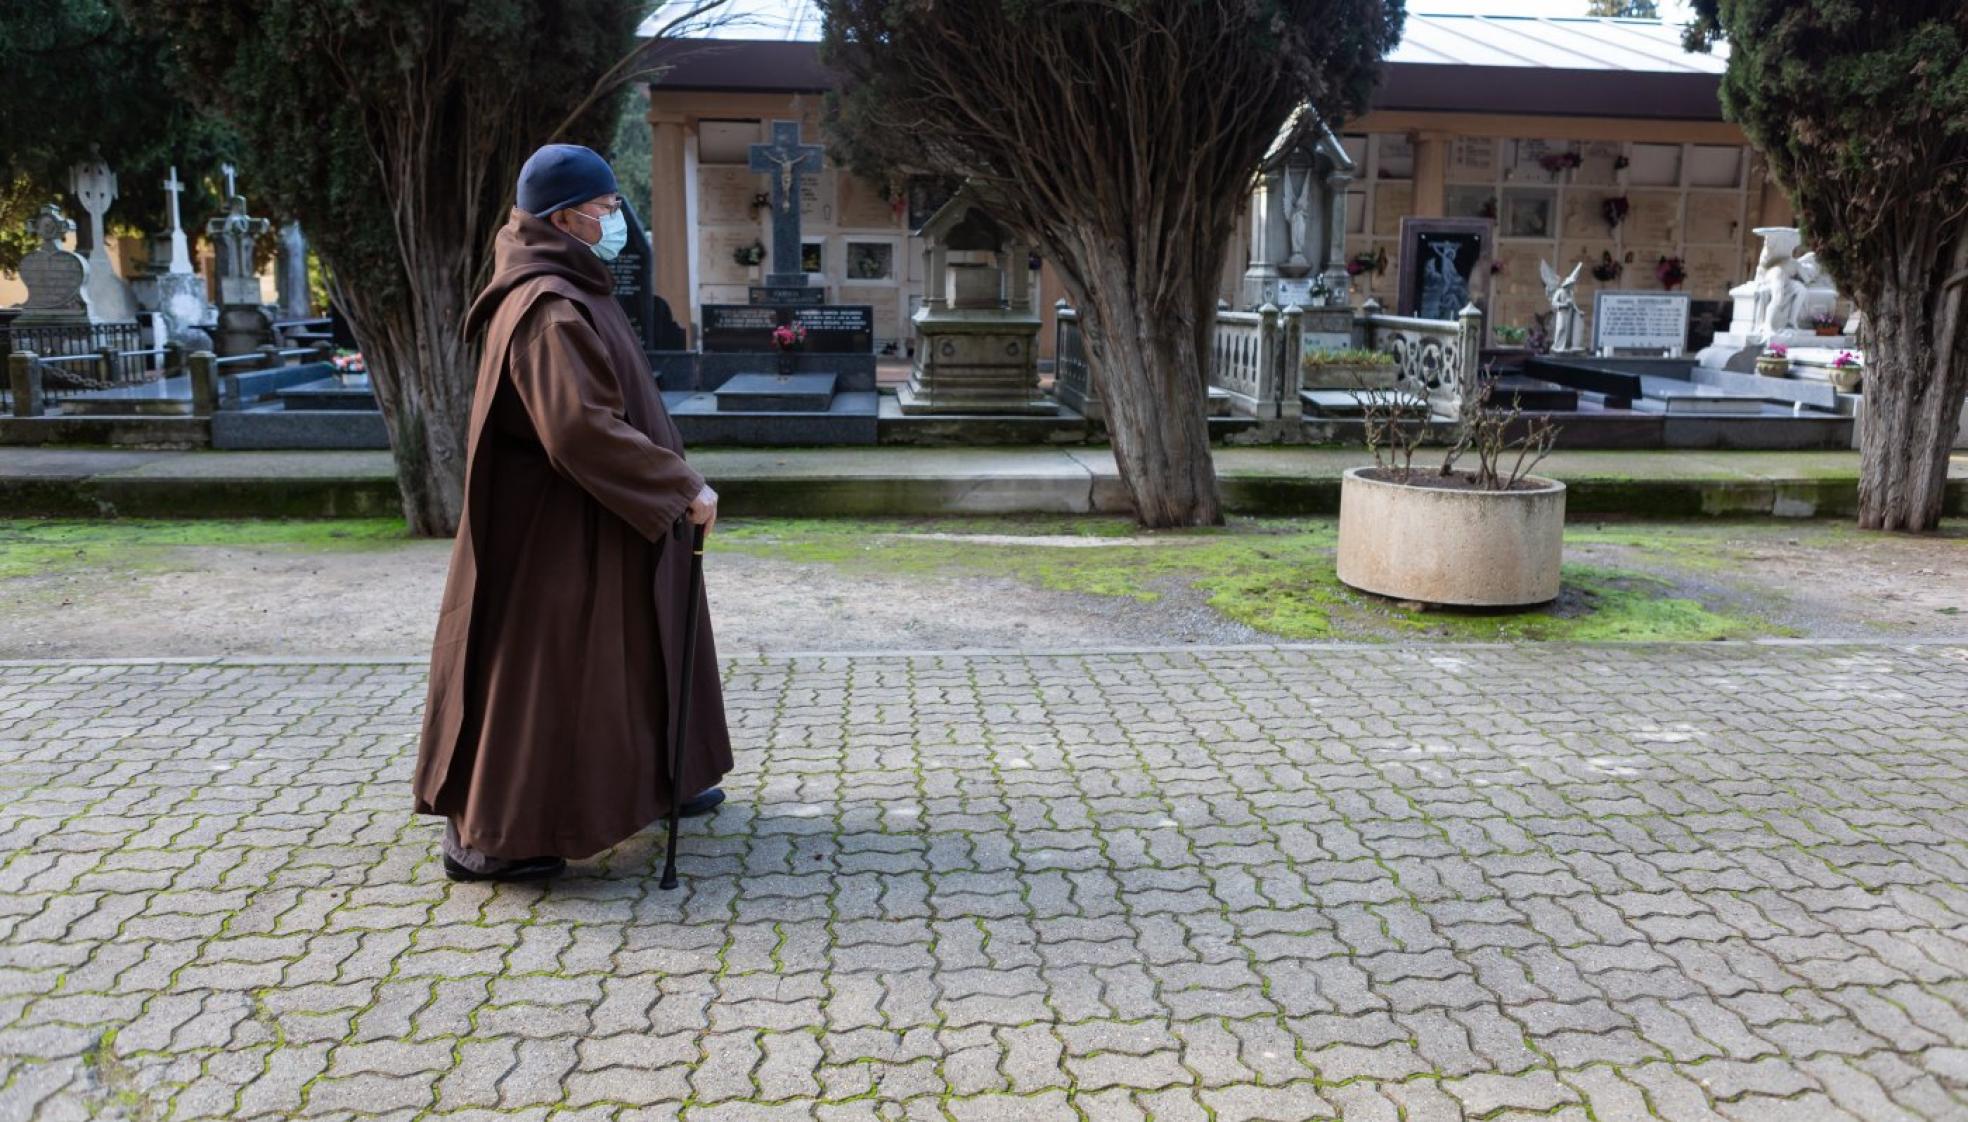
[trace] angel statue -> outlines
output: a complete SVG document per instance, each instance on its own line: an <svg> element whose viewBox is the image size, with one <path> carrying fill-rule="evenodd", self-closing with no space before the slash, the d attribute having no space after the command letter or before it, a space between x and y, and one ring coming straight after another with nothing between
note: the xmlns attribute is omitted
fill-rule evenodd
<svg viewBox="0 0 1968 1122"><path fill-rule="evenodd" d="M1540 271L1550 304L1553 322L1551 344L1551 353L1577 353L1583 350L1583 328L1574 294L1583 264L1576 264L1568 276L1561 281L1554 268L1547 262L1540 259Z"/></svg>

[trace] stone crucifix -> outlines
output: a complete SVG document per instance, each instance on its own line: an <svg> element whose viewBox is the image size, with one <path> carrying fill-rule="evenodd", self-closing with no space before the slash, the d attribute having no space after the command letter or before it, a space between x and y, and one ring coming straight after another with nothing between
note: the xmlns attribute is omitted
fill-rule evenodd
<svg viewBox="0 0 1968 1122"><path fill-rule="evenodd" d="M190 260L187 239L181 225L179 196L185 185L178 179L175 166L171 166L168 178L161 184L168 194L171 247L171 258L169 272L173 274L189 274L193 272Z"/></svg>
<svg viewBox="0 0 1968 1122"><path fill-rule="evenodd" d="M799 207L801 179L804 174L816 174L823 170L822 146L800 143L800 122L776 120L771 123L771 144L752 144L748 150L751 172L772 174L770 202L773 215L772 260L773 272L767 283L776 285L804 285Z"/></svg>

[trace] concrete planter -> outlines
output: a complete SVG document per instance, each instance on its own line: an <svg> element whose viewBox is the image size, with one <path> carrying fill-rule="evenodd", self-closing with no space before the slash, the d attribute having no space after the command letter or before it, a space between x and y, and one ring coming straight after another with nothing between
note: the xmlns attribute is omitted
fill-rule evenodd
<svg viewBox="0 0 1968 1122"><path fill-rule="evenodd" d="M1499 492L1430 488L1368 478L1368 467L1346 471L1342 482L1337 576L1350 587L1391 598L1433 604L1476 607L1528 606L1552 601L1559 593L1566 491L1563 483L1535 476L1528 479L1537 489Z"/></svg>

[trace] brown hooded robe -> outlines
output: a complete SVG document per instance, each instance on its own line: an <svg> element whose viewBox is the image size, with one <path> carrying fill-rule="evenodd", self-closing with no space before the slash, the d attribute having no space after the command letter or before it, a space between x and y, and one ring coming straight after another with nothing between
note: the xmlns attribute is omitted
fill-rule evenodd
<svg viewBox="0 0 1968 1122"><path fill-rule="evenodd" d="M486 329L471 418L464 507L437 626L414 790L418 812L452 817L464 844L497 857L587 857L619 842L669 812L667 750L679 689L692 527L679 521L704 481L684 460L682 438L667 414L637 337L613 295L613 276L589 248L544 220L517 210L496 238L494 277L468 314L467 334ZM701 594L688 732L681 765L685 798L715 784L733 766L707 604Z"/></svg>

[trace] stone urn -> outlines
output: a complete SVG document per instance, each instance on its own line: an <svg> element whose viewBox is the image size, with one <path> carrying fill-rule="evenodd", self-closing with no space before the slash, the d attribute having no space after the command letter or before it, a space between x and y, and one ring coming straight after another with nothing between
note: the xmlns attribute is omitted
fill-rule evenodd
<svg viewBox="0 0 1968 1122"><path fill-rule="evenodd" d="M1852 393L1858 390L1863 374L1863 366L1858 364L1850 364L1842 366L1833 366L1827 369L1827 378L1839 393Z"/></svg>
<svg viewBox="0 0 1968 1122"><path fill-rule="evenodd" d="M1530 475L1510 492L1398 482L1392 472L1366 466L1346 471L1342 483L1337 567L1340 581L1355 589L1399 600L1460 607L1523 607L1546 603L1559 596L1566 498L1564 483Z"/></svg>
<svg viewBox="0 0 1968 1122"><path fill-rule="evenodd" d="M1755 364L1756 373L1762 376L1776 378L1788 378L1790 371L1790 363L1787 357L1765 353L1757 358Z"/></svg>

